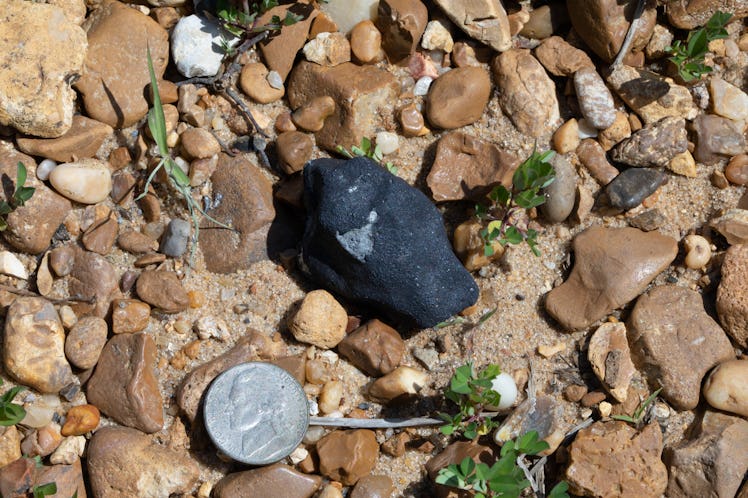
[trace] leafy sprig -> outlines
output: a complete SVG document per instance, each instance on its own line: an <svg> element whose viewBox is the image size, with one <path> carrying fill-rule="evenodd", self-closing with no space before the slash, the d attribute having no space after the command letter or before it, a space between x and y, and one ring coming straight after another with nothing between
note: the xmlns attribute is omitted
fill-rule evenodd
<svg viewBox="0 0 748 498"><path fill-rule="evenodd" d="M16 386L9 390L0 397L0 426L11 426L16 424L25 418L26 412L22 406L12 402L17 395L26 388L22 386ZM0 386L3 384L2 380L0 378Z"/></svg>
<svg viewBox="0 0 748 498"><path fill-rule="evenodd" d="M667 59L676 64L679 74L684 81L688 82L698 79L703 75L711 72L712 68L705 64L704 58L708 51L708 46L711 41L728 37L725 26L732 17L732 13L725 13L717 10L703 27L689 32L687 39L685 43L681 40L677 40L670 46L665 51L673 55Z"/></svg>
<svg viewBox="0 0 748 498"><path fill-rule="evenodd" d="M367 137L363 137L359 146L352 146L350 152L344 147L339 145L336 147L336 151L345 157L350 159L356 157L367 157L381 164L391 173L395 175L397 174L397 167L394 166L392 162L383 162L383 154L379 146Z"/></svg>
<svg viewBox="0 0 748 498"><path fill-rule="evenodd" d="M157 145L160 161L148 176L143 191L135 200L143 198L148 192L152 182L159 170L164 169L172 185L183 197L187 206L192 222L194 230L190 259L190 267L193 263L199 235L199 214L205 217L222 228L229 229L232 228L210 217L193 197L191 190L190 179L187 175L177 164L171 156L167 142L166 122L149 47L147 53L147 60L153 94L153 106L148 112L147 121L150 132Z"/></svg>
<svg viewBox="0 0 748 498"><path fill-rule="evenodd" d="M32 491L33 493L33 498L44 498L47 496L53 495L57 493L57 486L55 482L50 482L45 484L35 486Z"/></svg>
<svg viewBox="0 0 748 498"><path fill-rule="evenodd" d="M537 231L528 227L528 210L544 204L545 198L539 191L551 184L555 179L555 172L548 160L554 155L552 150L541 154L534 150L528 159L521 163L513 175L511 191L502 185L495 186L488 195L491 203L488 207L481 204L476 205L475 216L486 225L479 233L484 241L484 254L491 257L494 253L493 242L498 240L501 245L512 244L517 245L525 241L536 256L540 255L537 245Z"/></svg>
<svg viewBox="0 0 748 498"><path fill-rule="evenodd" d="M262 25L257 25L258 17L279 4L277 0L264 0L252 2L249 6L249 12L239 9L231 0L217 0L216 13L224 29L233 35L239 37L269 31L279 30L284 26L292 25L302 20L303 16L296 14L288 10L283 19L276 15L272 16L269 23ZM228 56L233 55L233 49L228 41L222 37L221 42L221 47Z"/></svg>
<svg viewBox="0 0 748 498"><path fill-rule="evenodd" d="M610 417L613 419L618 420L630 423L636 426L639 426L648 408L661 392L663 388L660 388L655 391L643 401L640 404L638 408L634 412L633 416L623 415L614 415Z"/></svg>
<svg viewBox="0 0 748 498"><path fill-rule="evenodd" d="M452 464L440 470L435 480L436 483L464 490L474 491L476 498L491 498L495 497L516 498L531 484L524 470L517 463L526 456L536 455L549 448L548 443L539 439L537 431L531 431L516 439L508 441L502 446L499 459L491 465L481 462L476 463L471 457L466 457L458 464ZM548 496L552 498L568 498L568 485L565 481L555 486Z"/></svg>
<svg viewBox="0 0 748 498"><path fill-rule="evenodd" d="M35 187L28 187L24 186L27 178L27 170L25 166L22 162L18 162L17 165L15 189L10 199L6 200L0 201L0 231L5 231L8 227L7 222L5 217L19 207L24 205L33 195L35 191Z"/></svg>
<svg viewBox="0 0 748 498"><path fill-rule="evenodd" d="M492 389L492 382L501 372L498 365L490 364L476 374L472 361L457 368L450 381L450 386L445 392L445 397L459 407L459 412L454 415L443 413L438 414L446 423L440 430L444 435L460 434L469 440L487 434L498 424L484 413L488 406L498 406L500 399L500 394Z"/></svg>

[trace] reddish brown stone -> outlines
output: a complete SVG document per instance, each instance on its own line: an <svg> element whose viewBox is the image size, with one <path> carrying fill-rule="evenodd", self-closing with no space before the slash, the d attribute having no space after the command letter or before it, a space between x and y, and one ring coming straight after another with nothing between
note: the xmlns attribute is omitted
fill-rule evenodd
<svg viewBox="0 0 748 498"><path fill-rule="evenodd" d="M373 319L346 336L338 345L338 351L353 364L368 375L377 377L391 372L398 366L404 352L405 344L397 331L377 319Z"/></svg>

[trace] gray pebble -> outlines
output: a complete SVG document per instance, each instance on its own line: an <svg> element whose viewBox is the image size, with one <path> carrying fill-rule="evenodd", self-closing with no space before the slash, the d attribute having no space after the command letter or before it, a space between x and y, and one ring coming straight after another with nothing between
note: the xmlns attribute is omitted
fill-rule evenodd
<svg viewBox="0 0 748 498"><path fill-rule="evenodd" d="M646 168L633 168L624 171L617 176L605 189L612 206L625 210L631 209L639 205L645 199L659 188L666 180L666 175L659 171Z"/></svg>
<svg viewBox="0 0 748 498"><path fill-rule="evenodd" d="M688 142L685 126L685 118L667 117L661 120L649 125L633 134L630 138L624 140L613 149L611 155L613 160L634 167L662 167L667 166L674 156L687 150Z"/></svg>
<svg viewBox="0 0 748 498"><path fill-rule="evenodd" d="M666 217L656 208L644 212L630 219L629 224L633 227L647 232L658 229L666 222Z"/></svg>
<svg viewBox="0 0 748 498"><path fill-rule="evenodd" d="M598 129L605 129L612 125L615 120L616 112L612 95L610 91L601 77L593 67L583 67L574 73L574 83L577 96L582 114L592 126Z"/></svg>
<svg viewBox="0 0 748 498"><path fill-rule="evenodd" d="M541 207L542 214L551 222L562 222L569 216L573 209L575 203L577 179L577 175L574 168L566 157L562 155L557 154L550 160L555 170L556 178L554 182L543 190L546 196L546 201Z"/></svg>
<svg viewBox="0 0 748 498"><path fill-rule="evenodd" d="M191 226L189 222L181 219L172 219L164 232L160 247L160 252L172 257L180 257L186 250L191 230Z"/></svg>

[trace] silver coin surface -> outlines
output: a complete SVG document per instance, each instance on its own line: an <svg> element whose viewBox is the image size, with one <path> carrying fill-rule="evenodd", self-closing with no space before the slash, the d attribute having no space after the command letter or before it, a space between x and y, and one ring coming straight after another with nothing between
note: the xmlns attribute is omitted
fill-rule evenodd
<svg viewBox="0 0 748 498"><path fill-rule="evenodd" d="M300 443L309 425L309 411L307 399L302 387L290 373L279 367L265 362L250 362L235 366L219 375L210 386L204 399L204 416L206 429L214 444L224 453L235 460L252 465L263 465L278 461L292 452Z"/></svg>

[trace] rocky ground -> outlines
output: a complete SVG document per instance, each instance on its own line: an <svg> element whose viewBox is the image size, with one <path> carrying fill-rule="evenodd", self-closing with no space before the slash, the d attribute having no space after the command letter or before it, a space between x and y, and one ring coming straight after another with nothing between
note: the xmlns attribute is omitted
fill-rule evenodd
<svg viewBox="0 0 748 498"><path fill-rule="evenodd" d="M491 462L506 440L535 429L549 445L539 497L563 479L574 495L604 497L748 497L748 360L748 220L746 126L748 122L748 5L742 0L667 0L646 4L622 63L615 63L637 5L609 0L523 3L381 0L285 3L260 14L251 26L273 28L245 33L237 17L222 31L215 2L171 0L126 3L115 0L6 0L0 15L0 158L7 227L0 242L0 299L5 320L2 354L4 387L26 386L14 399L26 412L15 419L4 398L0 421L0 496L31 496L37 486L55 481L59 497L318 497L447 496L433 481L439 469L466 456ZM312 426L298 449L276 465L251 469L221 455L206 436L200 399L213 378L233 365L252 360L271 361L293 373L307 392L312 415L357 418L428 416L456 409L442 397L457 366L499 364L519 388L518 400L496 417L500 430L470 443L433 428L332 431ZM554 150L555 182L545 189L546 204L515 221L538 231L538 257L523 243L485 257L473 210L494 184L511 188L513 170L534 151ZM705 62L713 71L686 83L664 49L705 23L718 10L733 13L725 38L710 42ZM165 119L164 143L182 176L156 171L162 155L145 120L153 101L146 53L150 49ZM363 138L374 139L391 168L371 162L309 162L361 144ZM614 420L612 415L634 415L643 399L662 389L635 424ZM16 178L21 162L29 173L24 185L36 189L25 203ZM201 206L199 241L188 207Z"/></svg>

